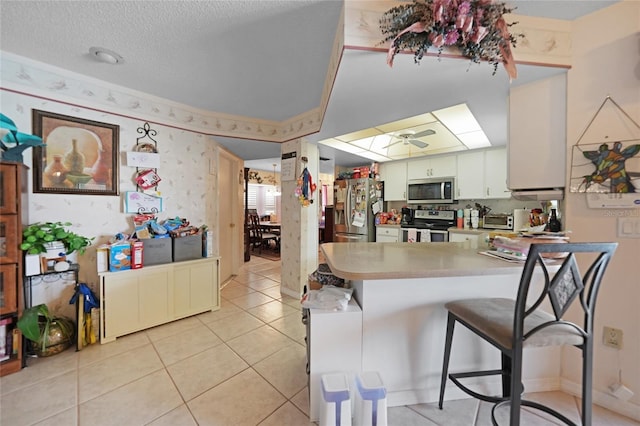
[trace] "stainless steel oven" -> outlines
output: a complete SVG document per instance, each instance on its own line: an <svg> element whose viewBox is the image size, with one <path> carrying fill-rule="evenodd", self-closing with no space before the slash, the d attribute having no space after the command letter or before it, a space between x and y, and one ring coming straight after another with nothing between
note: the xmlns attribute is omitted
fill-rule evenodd
<svg viewBox="0 0 640 426"><path fill-rule="evenodd" d="M401 242L448 242L448 231L444 230L425 229L415 228L404 228L404 226L401 230Z"/></svg>
<svg viewBox="0 0 640 426"><path fill-rule="evenodd" d="M455 211L443 210L414 210L412 216L412 222L401 224L401 242L448 242L448 228L453 227L455 220Z"/></svg>

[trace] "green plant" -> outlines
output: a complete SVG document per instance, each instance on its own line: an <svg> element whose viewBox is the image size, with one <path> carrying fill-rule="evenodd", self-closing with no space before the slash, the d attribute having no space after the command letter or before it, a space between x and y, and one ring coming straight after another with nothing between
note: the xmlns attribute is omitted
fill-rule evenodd
<svg viewBox="0 0 640 426"><path fill-rule="evenodd" d="M45 355L50 342L52 326L57 326L63 337L64 346L68 347L70 345L74 335L74 327L72 322L65 318L52 316L46 304L40 304L29 308L25 309L17 323L18 328L26 338L30 340L40 347L40 352Z"/></svg>
<svg viewBox="0 0 640 426"><path fill-rule="evenodd" d="M47 252L45 244L55 241L60 241L65 245L67 255L72 253L77 250L80 254L84 253L86 249L92 242L94 238L85 237L70 231L66 228L72 224L68 222L40 222L29 225L23 229L23 240L20 249L30 254L37 254Z"/></svg>

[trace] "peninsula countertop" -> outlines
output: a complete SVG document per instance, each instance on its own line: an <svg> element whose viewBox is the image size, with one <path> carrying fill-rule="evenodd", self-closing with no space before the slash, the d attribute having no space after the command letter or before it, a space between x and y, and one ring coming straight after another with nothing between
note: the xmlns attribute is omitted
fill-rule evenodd
<svg viewBox="0 0 640 426"><path fill-rule="evenodd" d="M523 263L512 263L480 254L478 249L465 248L464 243L441 242L435 243L372 243L326 243L321 245L321 249L333 274L344 279L354 280L422 278L512 274L522 272Z"/></svg>

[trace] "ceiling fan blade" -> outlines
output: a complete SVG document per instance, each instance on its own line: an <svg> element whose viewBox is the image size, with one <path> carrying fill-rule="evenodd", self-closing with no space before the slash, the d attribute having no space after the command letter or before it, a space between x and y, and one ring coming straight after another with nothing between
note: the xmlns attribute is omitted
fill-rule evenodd
<svg viewBox="0 0 640 426"><path fill-rule="evenodd" d="M413 139L410 139L409 142L415 146L416 146L419 148L424 148L428 146L428 144L422 141Z"/></svg>
<svg viewBox="0 0 640 426"><path fill-rule="evenodd" d="M403 140L401 139L398 140L386 146L381 148L382 149L386 149L401 142L403 142Z"/></svg>
<svg viewBox="0 0 640 426"><path fill-rule="evenodd" d="M436 133L435 131L431 129L428 129L426 130L412 135L413 138L418 138L420 137L432 135Z"/></svg>

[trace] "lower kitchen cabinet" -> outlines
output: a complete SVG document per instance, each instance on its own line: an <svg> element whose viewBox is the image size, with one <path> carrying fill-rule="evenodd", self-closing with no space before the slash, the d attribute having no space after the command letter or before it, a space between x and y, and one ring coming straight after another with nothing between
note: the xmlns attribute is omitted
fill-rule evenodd
<svg viewBox="0 0 640 426"><path fill-rule="evenodd" d="M486 248L485 237L488 233L488 231L476 230L461 230L463 229L454 231L449 229L449 242L468 242L470 248L475 249L482 248Z"/></svg>
<svg viewBox="0 0 640 426"><path fill-rule="evenodd" d="M205 258L205 259L172 263L146 267L140 269L105 273L100 274L100 302L101 306L100 317L100 342L106 343L124 335L200 313L220 309L219 258Z"/></svg>
<svg viewBox="0 0 640 426"><path fill-rule="evenodd" d="M400 242L399 234L400 230L399 226L376 226L376 242Z"/></svg>

